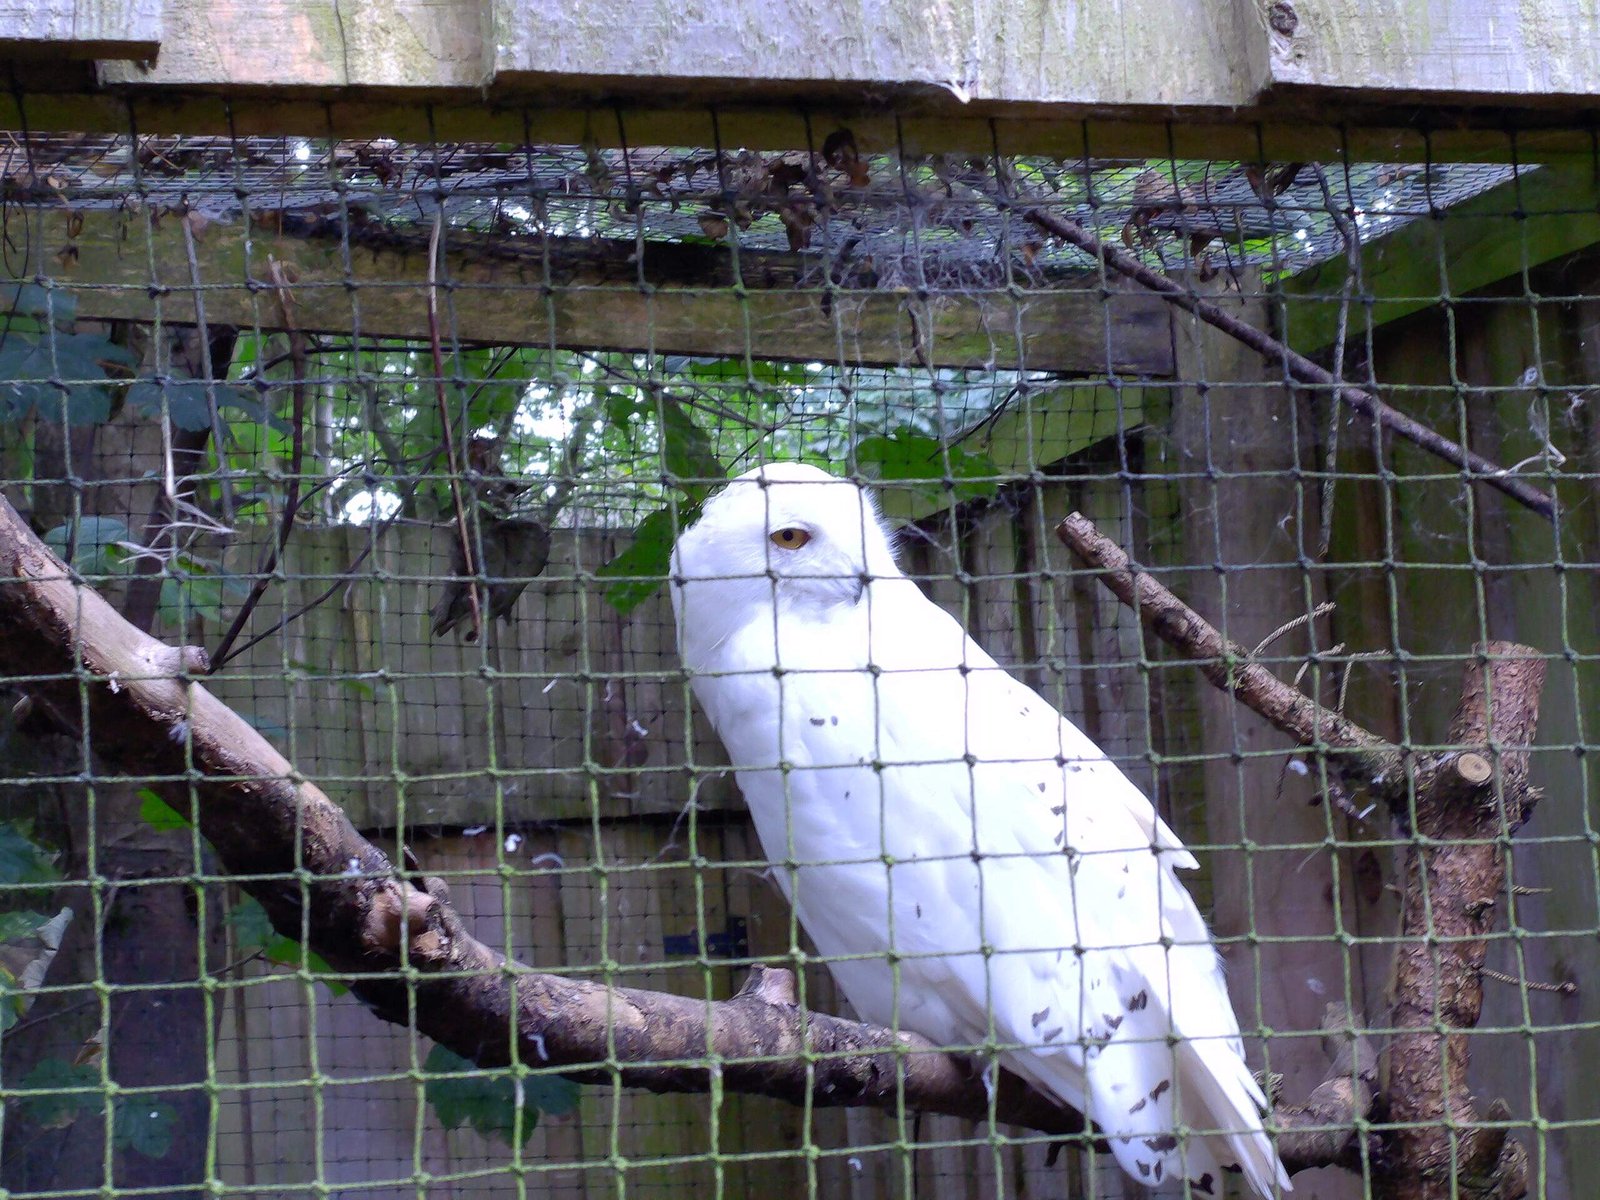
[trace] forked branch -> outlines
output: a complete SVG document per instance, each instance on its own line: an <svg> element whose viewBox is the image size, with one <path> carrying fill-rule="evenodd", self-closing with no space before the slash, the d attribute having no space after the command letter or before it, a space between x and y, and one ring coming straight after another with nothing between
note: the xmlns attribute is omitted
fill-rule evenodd
<svg viewBox="0 0 1600 1200"><path fill-rule="evenodd" d="M1390 1120L1376 1177L1378 1200L1513 1200L1527 1193L1529 1173L1526 1150L1506 1136L1506 1109L1498 1100L1482 1116L1467 1086L1468 1032L1480 1019L1488 935L1506 887L1504 856L1511 836L1531 814L1537 795L1528 783L1529 747L1533 743L1545 673L1544 659L1530 647L1496 641L1479 646L1465 672L1459 705L1444 754L1407 754L1278 679L1150 576L1080 514L1073 513L1058 526L1058 535L1156 636L1196 664L1214 685L1308 748L1327 754L1329 766L1388 798L1397 816L1416 833L1407 849L1400 943L1391 995L1390 1025L1398 1031L1383 1052L1384 1106Z"/></svg>

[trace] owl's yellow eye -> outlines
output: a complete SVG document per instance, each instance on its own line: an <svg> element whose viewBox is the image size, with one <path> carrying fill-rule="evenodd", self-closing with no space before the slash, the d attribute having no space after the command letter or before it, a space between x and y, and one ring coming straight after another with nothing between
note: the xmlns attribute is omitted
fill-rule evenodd
<svg viewBox="0 0 1600 1200"><path fill-rule="evenodd" d="M770 534L770 540L774 545L784 549L793 550L805 546L811 539L811 534L804 529L791 527L778 530Z"/></svg>

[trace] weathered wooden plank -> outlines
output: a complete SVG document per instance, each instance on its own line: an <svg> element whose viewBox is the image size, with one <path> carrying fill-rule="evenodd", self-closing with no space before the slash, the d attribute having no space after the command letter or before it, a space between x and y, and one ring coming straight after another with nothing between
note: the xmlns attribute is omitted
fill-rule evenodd
<svg viewBox="0 0 1600 1200"><path fill-rule="evenodd" d="M141 0L165 12L161 54L151 63L107 62L100 69L104 85L167 89L206 81L210 87L264 86L276 89L367 86L477 89L485 82L486 15L480 0L362 0L354 4L330 0L261 0L256 3L171 0Z"/></svg>
<svg viewBox="0 0 1600 1200"><path fill-rule="evenodd" d="M797 2L776 10L762 5L729 5L688 13L672 7L645 8L620 2L574 6L555 0L493 0L495 81L556 85L650 78L660 86L703 88L730 80L759 81L768 92L828 94L850 86L940 88L973 102L1223 105L1248 103L1259 88L1251 48L1264 44L1265 32L1250 5L1186 1L1176 7L1161 0L1091 0L1071 7L1019 6L1004 0L950 0L930 7L915 0L846 0L842 3ZM1176 21L1186 36L1170 37Z"/></svg>
<svg viewBox="0 0 1600 1200"><path fill-rule="evenodd" d="M1535 892L1501 896L1487 964L1515 982L1486 981L1483 1018L1471 1038L1473 1091L1487 1098L1504 1097L1516 1122L1584 1110L1592 1087L1581 1065L1592 1060L1600 999L1586 983L1600 971L1594 936L1596 902L1591 848L1594 776L1579 748L1593 744L1600 680L1600 629L1594 571L1593 476L1569 473L1558 483L1566 514L1559 531L1482 492L1465 493L1459 479L1440 477L1436 464L1405 444L1386 445L1376 460L1364 438L1341 451L1340 472L1350 474L1337 495L1335 561L1349 564L1335 575L1341 635L1356 649L1405 658L1397 668L1358 673L1351 689L1352 713L1379 732L1424 743L1444 735L1474 642L1505 634L1550 655L1533 771L1546 797L1514 842L1507 883ZM1562 420L1568 401L1600 382L1595 305L1551 300L1532 304L1516 279L1452 314L1424 314L1386 329L1374 345L1373 368L1380 384L1405 393L1409 407L1442 428L1466 423L1475 438L1491 433L1510 462L1543 452L1546 436L1578 472L1592 471L1595 425L1584 404ZM1538 1157L1548 1195L1590 1195L1600 1186L1600 1141L1593 1126L1577 1120L1549 1132L1513 1130ZM1594 254L1552 266L1531 278L1533 294L1593 294L1600 279ZM1580 983L1574 996L1523 989L1521 982ZM1567 390L1543 396L1523 381L1536 365L1540 383ZM1405 726L1393 695L1397 682L1404 685ZM1546 403L1557 415L1546 428L1540 415ZM1377 568L1385 558L1402 565L1390 573Z"/></svg>
<svg viewBox="0 0 1600 1200"><path fill-rule="evenodd" d="M161 0L9 0L0 6L0 52L45 55L75 59L153 59L163 40L163 16Z"/></svg>
<svg viewBox="0 0 1600 1200"><path fill-rule="evenodd" d="M1354 343L1365 335L1365 330L1467 294L1555 258L1600 243L1600 219L1593 171L1575 166L1548 166L1519 174L1518 178L1453 207L1437 219L1419 219L1361 248L1362 279L1365 292L1373 298L1370 306L1350 304L1348 338ZM1277 318L1289 344L1303 353L1315 353L1336 339L1346 265L1342 255L1285 280L1273 288Z"/></svg>
<svg viewBox="0 0 1600 1200"><path fill-rule="evenodd" d="M540 242L530 238L528 249L514 257L462 251L451 254L442 279L449 287L441 319L446 335L468 342L891 365L915 362L924 343L942 366L1162 374L1172 365L1167 307L1154 297L1124 293L1103 299L1096 279L1063 280L1059 288L1015 298L1005 291L938 294L915 307L930 318L919 341L906 294L897 290L799 288L792 256L742 254L739 287L722 248L651 247L634 263L632 241L614 263L586 250L581 268L560 262L547 278ZM297 237L218 223L205 226L199 239L198 269L209 321L270 329L283 325L282 311L270 284L272 259L292 278L295 318L304 330L427 339L426 245L414 247L353 246L348 259L338 238ZM178 218L85 212L75 218L58 209L39 211L23 275L47 276L75 292L80 316L91 318L193 320L193 276ZM83 228L73 237L67 223L82 218Z"/></svg>
<svg viewBox="0 0 1600 1200"><path fill-rule="evenodd" d="M1492 0L1425 0L1419 4L1394 0L1376 5L1345 0L1294 0L1273 4L1269 13L1271 84L1341 90L1388 90L1440 94L1457 101L1530 95L1588 97L1600 90L1600 25L1594 5L1586 0L1556 0L1514 5Z"/></svg>
<svg viewBox="0 0 1600 1200"><path fill-rule="evenodd" d="M108 64L104 81L113 86L226 89L370 86L425 91L484 87L507 91L693 93L701 103L736 98L825 99L863 88L890 88L984 106L1065 104L1226 110L1252 104L1270 87L1434 94L1449 100L1594 93L1600 43L1592 8L1580 0L1516 6L1502 2L1385 4L1380 11L1338 0L1299 0L1275 5L1266 20L1253 2L1098 0L1070 7L1018 6L1002 0L954 0L929 8L912 0L852 0L844 4L737 5L699 11L641 8L617 0L574 6L548 0L376 0L342 8L328 0L270 0L258 5L167 0L167 40L159 60L142 72Z"/></svg>
<svg viewBox="0 0 1600 1200"><path fill-rule="evenodd" d="M1349 932L1349 872L1321 845L1344 832L1302 777L1288 771L1288 741L1225 693L1201 686L1198 698L1206 797L1204 836L1210 843L1215 927L1250 1060L1285 1076L1285 1095L1303 1097L1326 1075L1327 1061L1315 1039L1251 1037L1252 1031L1317 1029L1327 1001L1347 999L1347 982L1359 969L1338 937ZM1185 563L1206 569L1175 580L1175 588L1230 639L1249 648L1320 599L1318 581L1302 568L1318 537L1316 493L1295 477L1311 450L1304 400L1267 381L1261 361L1237 343L1196 321L1178 326L1180 375L1186 386L1175 402L1167 467L1179 477ZM1264 661L1293 660L1305 646L1328 647L1325 625L1295 632L1266 651ZM1358 1179L1327 1172L1316 1194L1351 1200L1365 1194ZM1228 294L1215 299L1254 324L1264 319L1259 301Z"/></svg>
<svg viewBox="0 0 1600 1200"><path fill-rule="evenodd" d="M503 89L471 93L364 90L356 98L324 88L261 88L238 94L172 86L148 93L112 94L76 91L69 75L37 68L0 97L0 127L199 136L257 135L552 144L717 145L778 152L816 145L840 124L851 129L864 152L1027 154L1069 159L1091 156L1232 161L1378 161L1587 162L1593 157L1589 135L1581 127L1530 128L1509 137L1501 120L1472 123L1452 114L1450 126L1424 132L1417 127L1415 100L1400 108L1375 102L1370 115L1340 107L1336 124L1326 104L1198 111L1176 121L1136 106L964 106L943 92L906 97L891 115L848 92L816 105L810 117L783 105L761 104L729 94L716 109L716 132L705 108L686 110L640 96L600 109L583 107L584 98L531 96Z"/></svg>

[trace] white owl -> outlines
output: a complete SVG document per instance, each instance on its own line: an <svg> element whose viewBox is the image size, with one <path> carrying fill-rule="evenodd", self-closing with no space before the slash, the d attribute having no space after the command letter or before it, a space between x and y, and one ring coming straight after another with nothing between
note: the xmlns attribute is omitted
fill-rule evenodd
<svg viewBox="0 0 1600 1200"><path fill-rule="evenodd" d="M1222 1171L1239 1170L1262 1197L1291 1185L1261 1124L1264 1096L1245 1065L1237 1025L1208 929L1174 870L1197 865L1148 800L1094 744L1035 692L1011 677L899 569L876 503L858 486L807 466L776 463L741 475L710 501L674 549L672 589L680 651L695 694L726 747L764 849L802 924L862 1019L916 1032L947 1048L998 1046L999 1063L1097 1123L1127 1174L1150 1186L1188 1182L1197 1195L1222 1194Z"/></svg>

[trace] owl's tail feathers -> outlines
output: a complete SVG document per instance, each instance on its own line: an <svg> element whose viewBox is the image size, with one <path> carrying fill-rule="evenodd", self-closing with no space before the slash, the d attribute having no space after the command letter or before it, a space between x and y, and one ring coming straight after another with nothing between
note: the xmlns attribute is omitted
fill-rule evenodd
<svg viewBox="0 0 1600 1200"><path fill-rule="evenodd" d="M1261 1123L1263 1094L1228 1040L1222 1038L1177 1041L1133 1040L1117 1036L1089 1051L1087 1066L1089 1115L1104 1133L1121 1167L1135 1180L1156 1187L1187 1179L1192 1196L1223 1196L1226 1174L1240 1172L1263 1200L1291 1191L1291 1184Z"/></svg>
<svg viewBox="0 0 1600 1200"><path fill-rule="evenodd" d="M1182 1104L1184 1123L1191 1128L1218 1132L1208 1135L1206 1141L1226 1146L1226 1150L1217 1149L1225 1165L1237 1164L1257 1195L1266 1198L1292 1190L1291 1182L1268 1135L1262 1128L1262 1112L1268 1108L1263 1092L1230 1041L1211 1038L1179 1042L1176 1049L1177 1069L1185 1094Z"/></svg>

